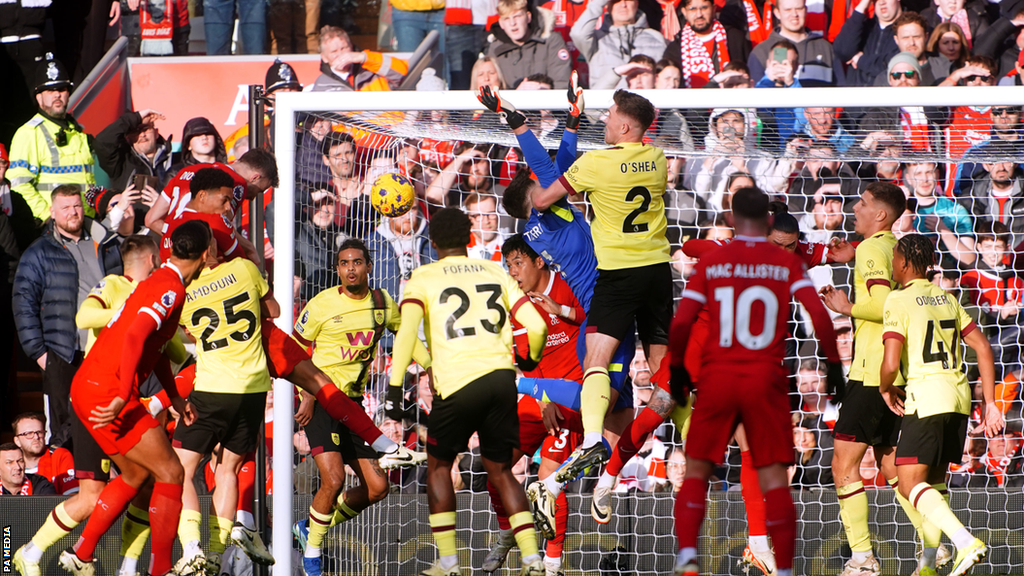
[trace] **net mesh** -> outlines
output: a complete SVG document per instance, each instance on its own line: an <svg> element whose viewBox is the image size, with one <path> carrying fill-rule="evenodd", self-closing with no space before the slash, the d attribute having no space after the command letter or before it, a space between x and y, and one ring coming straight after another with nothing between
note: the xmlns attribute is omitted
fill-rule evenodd
<svg viewBox="0 0 1024 576"><path fill-rule="evenodd" d="M891 181L903 187L912 202L894 228L897 236L916 231L934 237L940 258L928 277L959 297L997 352L997 396L1007 419L1006 434L989 441L971 432L961 463L951 467L949 480L956 514L994 549L978 572L1019 573L1024 565L1018 539L1024 518L1011 500L1024 483L1021 467L1021 283L1014 270L1013 251L1024 239L1024 138L1019 107L840 109L824 106L803 108L660 109L646 141L665 149L670 171L666 202L676 300L695 262L681 248L689 238L728 239L733 233L724 220L732 192L752 181L786 206L799 223L801 240L824 245L836 238L856 240L853 211L860 193L871 181ZM334 267L335 248L348 236L366 240L375 254L371 285L385 288L398 299L411 271L431 258L425 230L430 213L443 206L461 206L474 215L475 239L471 254L500 260L500 241L523 227L501 209L500 196L516 171L525 166L515 138L503 121L487 111L438 110L300 113L292 178L295 188L295 314L310 297L339 283ZM587 511L597 471L570 487L570 518L562 572L656 574L669 572L676 547L672 519L672 494L681 481L684 440L668 421L627 465L616 489L614 522L602 527L592 522ZM838 515L830 467L835 406L825 400L824 371L807 317L794 306L794 327L787 352L798 464L791 469L792 489L799 491L800 532L796 573L837 573L849 554ZM435 559L425 506L425 469L390 473L392 496L329 532L324 548L327 573L412 574ZM716 473L700 553L716 573L743 573L737 565L745 542L745 518L739 494L739 451L734 444ZM478 452L460 455L453 476L460 498L459 533L461 565L479 567L497 533ZM914 532L868 451L860 473L872 493L872 534L885 574L914 570ZM424 376L412 371L406 377L407 404L418 404L402 426L383 419L383 398L389 373L390 337L384 336L364 404L393 438L422 446L432 398ZM389 220L376 215L367 197L376 175L398 171L413 180L420 202L410 216ZM295 519L304 517L317 484L315 467L297 431ZM524 110L538 139L552 152L559 146L565 114L554 104L550 110ZM579 152L603 147L605 110L589 110L579 133ZM851 293L852 265L835 263L810 270L816 288L829 284ZM631 368L638 410L651 395L650 374L641 352ZM852 356L852 334L848 319L836 316L842 354ZM525 483L536 478L539 456L518 462L515 475ZM505 566L519 567L515 550ZM969 426L978 425L977 401Z"/></svg>

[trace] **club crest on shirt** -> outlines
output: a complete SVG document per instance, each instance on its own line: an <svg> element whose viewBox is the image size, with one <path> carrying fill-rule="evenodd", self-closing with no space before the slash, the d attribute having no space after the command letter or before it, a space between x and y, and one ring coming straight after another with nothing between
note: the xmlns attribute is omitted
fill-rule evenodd
<svg viewBox="0 0 1024 576"><path fill-rule="evenodd" d="M332 433L331 436L332 442L336 445L340 445L340 435L337 433Z"/></svg>
<svg viewBox="0 0 1024 576"><path fill-rule="evenodd" d="M242 185L238 185L233 188L233 197L236 202L240 202L244 199L245 193L245 189Z"/></svg>
<svg viewBox="0 0 1024 576"><path fill-rule="evenodd" d="M374 318L374 322L377 324L383 324L385 319L384 310L374 310L373 312Z"/></svg>

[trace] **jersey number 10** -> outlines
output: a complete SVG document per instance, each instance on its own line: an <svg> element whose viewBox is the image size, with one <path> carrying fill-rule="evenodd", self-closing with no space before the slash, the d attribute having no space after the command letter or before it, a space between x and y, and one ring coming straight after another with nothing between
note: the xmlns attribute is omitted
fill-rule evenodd
<svg viewBox="0 0 1024 576"><path fill-rule="evenodd" d="M775 295L769 288L754 285L741 291L738 298L734 298L735 290L734 286L722 286L714 289L714 300L719 303L719 346L724 349L732 346L734 337L740 345L749 350L763 350L774 340L779 303ZM759 335L753 335L750 331L750 319L754 302L761 302L764 307L763 329Z"/></svg>

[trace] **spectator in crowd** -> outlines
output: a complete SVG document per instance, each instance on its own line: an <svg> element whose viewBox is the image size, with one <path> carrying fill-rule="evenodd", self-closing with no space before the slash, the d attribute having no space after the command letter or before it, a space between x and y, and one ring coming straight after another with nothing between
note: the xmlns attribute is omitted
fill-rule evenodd
<svg viewBox="0 0 1024 576"><path fill-rule="evenodd" d="M945 23L957 24L965 37L967 50L972 48L975 41L983 36L988 28L988 18L984 4L976 2L969 3L964 0L934 0L934 5L921 11L921 15L927 24L927 29L934 29Z"/></svg>
<svg viewBox="0 0 1024 576"><path fill-rule="evenodd" d="M216 128L207 118L197 117L189 120L185 123L182 136L180 158L171 168L169 173L173 175L185 167L201 163L227 163L227 155L224 142Z"/></svg>
<svg viewBox="0 0 1024 576"><path fill-rule="evenodd" d="M803 167L796 174L786 194L790 212L797 214L809 213L812 209L815 194L820 192L843 196L844 206L847 211L856 201L859 191L858 178L851 167L837 159L839 155L829 142L818 141L810 143L806 150ZM829 185L825 184L827 178Z"/></svg>
<svg viewBox="0 0 1024 576"><path fill-rule="evenodd" d="M662 58L665 51L665 40L661 33L649 28L646 15L639 10L639 0L590 0L585 11L574 23L571 30L571 39L588 63L590 78L595 79L602 77L615 67L627 63L630 58L637 54L644 54L656 61ZM608 9L608 15L601 21L606 5Z"/></svg>
<svg viewBox="0 0 1024 576"><path fill-rule="evenodd" d="M699 88L708 84L710 80L717 77L731 63L745 63L750 52L750 46L743 31L728 27L718 20L716 5L709 0L683 0L680 5L686 24L682 26L679 34L666 50L668 57L673 58L679 53L682 70L682 87Z"/></svg>
<svg viewBox="0 0 1024 576"><path fill-rule="evenodd" d="M307 53L306 27L307 23L305 1L289 0L267 0L266 17L269 40L269 54L303 54Z"/></svg>
<svg viewBox="0 0 1024 576"><path fill-rule="evenodd" d="M54 486L56 493L60 495L69 495L78 491L78 482L75 477L75 464L71 452L64 448L46 446L46 417L42 413L28 412L16 416L13 421L14 442L23 452L25 473L41 475Z"/></svg>
<svg viewBox="0 0 1024 576"><path fill-rule="evenodd" d="M496 59L485 56L477 59L472 68L470 90L475 93L482 86L488 86L494 89L505 90L509 85Z"/></svg>
<svg viewBox="0 0 1024 576"><path fill-rule="evenodd" d="M988 57L998 62L999 78L1015 74L1024 59L1021 48L1024 44L1024 2L1017 1L999 2L999 17L991 25L985 34L975 39L971 53ZM1009 85L1015 85L1011 79ZM988 5L994 9L996 5ZM1022 82L1015 83L1018 87Z"/></svg>
<svg viewBox="0 0 1024 576"><path fill-rule="evenodd" d="M5 398L13 398L15 393L13 363L14 358L16 329L12 309L12 294L17 266L21 253L10 217L0 209L0 382L7 383L0 386L0 395ZM13 402L5 401L0 408L0 423L8 422Z"/></svg>
<svg viewBox="0 0 1024 576"><path fill-rule="evenodd" d="M239 54L264 54L267 34L266 19L266 0L203 0L204 21L207 55L231 55L232 32L235 28L235 18L237 14L238 38L240 42Z"/></svg>
<svg viewBox="0 0 1024 576"><path fill-rule="evenodd" d="M503 240L498 229L497 201L495 196L476 192L468 195L463 203L463 209L469 216L472 226L472 232L468 249L468 256L472 258L479 258L501 263L504 261L501 252L501 247Z"/></svg>
<svg viewBox="0 0 1024 576"><path fill-rule="evenodd" d="M846 154L847 150L855 143L855 137L847 131L837 117L837 110L833 107L810 107L802 109L804 121L802 131L815 142L824 142L830 144L838 154ZM812 142L811 148L815 147Z"/></svg>
<svg viewBox="0 0 1024 576"><path fill-rule="evenodd" d="M394 36L396 41L395 49L399 52L414 52L422 42L430 31L436 31L439 35L436 47L437 53L444 54L446 50L445 25L445 0L390 0L392 11L391 15Z"/></svg>
<svg viewBox="0 0 1024 576"><path fill-rule="evenodd" d="M485 25L490 17L496 15L494 2L475 2L471 0L445 0L445 36L446 50L445 57L450 77L450 85L452 90L462 90L469 89L472 81L472 70L478 58L480 48L486 44L486 33Z"/></svg>
<svg viewBox="0 0 1024 576"><path fill-rule="evenodd" d="M997 488L1018 489L1024 485L1024 457L1021 452L1022 442L1020 433L1010 432L988 439L988 452L980 459L984 466L983 473L987 480L987 488Z"/></svg>
<svg viewBox="0 0 1024 576"><path fill-rule="evenodd" d="M335 26L324 26L320 32L319 48L321 60L320 75L313 84L311 91L388 91L396 88L408 72L408 64L404 61L383 53L366 50L356 51L347 31Z"/></svg>
<svg viewBox="0 0 1024 576"><path fill-rule="evenodd" d="M490 161L487 155L489 148L488 144L473 145L461 142L454 150L455 156L430 183L425 193L427 201L432 205L443 206L462 205L464 198L471 193L478 192L489 193L493 188L493 179L491 174Z"/></svg>
<svg viewBox="0 0 1024 576"><path fill-rule="evenodd" d="M809 214L800 219L800 226L804 233L804 239L809 242L827 244L836 234L844 229L845 215L843 211L844 197L830 190L832 181L826 180L824 185L814 196L814 203ZM838 184L838 178L834 183Z"/></svg>
<svg viewBox="0 0 1024 576"><path fill-rule="evenodd" d="M53 189L50 219L42 235L25 252L18 267L14 283L12 304L19 340L27 356L38 364L43 373L43 390L49 399L50 445L63 446L70 440L70 387L75 372L82 360L89 330L78 330L75 321L76 311L93 287L108 274L121 274L122 266L119 250L120 236L104 228L102 224L84 215L81 194L77 186L63 185Z"/></svg>
<svg viewBox="0 0 1024 576"><path fill-rule="evenodd" d="M834 327L837 337L837 345L841 363L843 364L844 373L848 374L851 365L853 361L853 330L852 323L849 317L841 316L834 320Z"/></svg>
<svg viewBox="0 0 1024 576"><path fill-rule="evenodd" d="M965 35L959 25L954 22L947 21L941 23L933 29L928 41L926 48L929 53L943 57L949 62L947 66L948 70L953 70L962 67L970 53Z"/></svg>
<svg viewBox="0 0 1024 576"><path fill-rule="evenodd" d="M1017 246L1024 238L1024 172L1014 161L994 160L982 165L987 173L974 183L970 196L961 200L969 209L976 221L983 219L1000 222L1006 225L1011 235L1011 246ZM1015 149L1006 147L1004 142L990 146L990 152L997 158L1012 158Z"/></svg>
<svg viewBox="0 0 1024 576"><path fill-rule="evenodd" d="M418 203L414 203L412 208L405 215L394 218L385 218L369 236L367 244L374 256L374 260L370 281L373 286L386 289L396 301L401 301L401 295L406 282L417 267L437 259L436 253L430 245L427 220L421 216Z"/></svg>
<svg viewBox="0 0 1024 576"><path fill-rule="evenodd" d="M666 471L668 480L671 486L671 490L673 494L677 493L680 489L685 478L686 466L686 457L683 449L678 447L672 449L666 460Z"/></svg>
<svg viewBox="0 0 1024 576"><path fill-rule="evenodd" d="M40 111L15 133L10 152L11 165L7 175L13 192L21 196L35 218L42 222L50 216L51 191L60 185L73 184L82 192L96 182L92 171L93 157L91 138L67 111L72 84L68 73L58 61L49 59L39 63L34 81L34 94ZM93 211L87 210L86 215L91 216Z"/></svg>
<svg viewBox="0 0 1024 576"><path fill-rule="evenodd" d="M788 40L793 44L798 54L797 63L793 75L802 86L834 86L842 75L842 63L834 59L832 44L819 33L810 31L806 26L807 12L806 0L776 0L772 8L774 16L778 19L780 28L754 47L747 61L752 77L758 78L765 74L772 51L779 40Z"/></svg>
<svg viewBox="0 0 1024 576"><path fill-rule="evenodd" d="M974 267L964 272L960 279L960 285L970 306L976 307L976 313L993 349L997 362L1008 371L1021 366L1021 351L1019 344L1021 337L1021 310L1024 305L1024 284L1011 267L1003 263L1008 249L1007 242L1009 238L1006 226L996 221L989 230L984 230L977 235L977 252L979 257Z"/></svg>
<svg viewBox="0 0 1024 576"><path fill-rule="evenodd" d="M137 231L136 226L136 220L138 220L138 227L142 226L142 218L136 219L134 204L138 203L148 209L147 202L150 206L157 196L150 188L150 193L143 197L143 192L136 190L130 185L123 193L115 190L93 187L86 194L86 205L92 208L96 215L96 220L102 223L105 228L117 232L120 236L125 237Z"/></svg>
<svg viewBox="0 0 1024 576"><path fill-rule="evenodd" d="M336 195L328 189L314 189L309 192L310 204L304 206L296 224L295 248L298 258L302 263L307 273L307 291L312 295L327 287L333 285L335 275L333 271L337 248L346 237L336 222L338 203Z"/></svg>
<svg viewBox="0 0 1024 576"><path fill-rule="evenodd" d="M656 62L654 70L655 76L655 89L679 89L681 82L681 70L678 64L671 60L664 58Z"/></svg>
<svg viewBox="0 0 1024 576"><path fill-rule="evenodd" d="M952 72L937 85L941 86L994 86L997 81L997 64L990 58L979 55L973 55L968 57L964 66Z"/></svg>
<svg viewBox="0 0 1024 576"><path fill-rule="evenodd" d="M955 267L957 261L971 265L975 259L974 222L966 208L952 199L945 196L937 185L938 166L930 161L908 163L903 172L904 181L910 193L909 197L915 199L914 220L914 228L918 233L933 237L937 241L938 251L944 261L942 265Z"/></svg>
<svg viewBox="0 0 1024 576"><path fill-rule="evenodd" d="M802 88L800 81L794 76L797 70L799 56L795 44L784 38L773 42L764 75L755 85L756 88ZM769 131L772 137L766 148L781 153L797 130L796 114L802 110L784 107L763 109L763 113L769 117L771 123Z"/></svg>
<svg viewBox="0 0 1024 576"><path fill-rule="evenodd" d="M989 139L992 122L990 106L957 106L952 109L946 132L946 155L953 158L961 158L967 150ZM992 86L996 84L996 64L991 59L981 56L969 56L964 66L953 72L940 84L947 86L959 85L966 86Z"/></svg>
<svg viewBox="0 0 1024 576"><path fill-rule="evenodd" d="M693 191L713 194L707 199L710 206L716 206L712 198L724 191L725 181L732 172L739 171L751 174L760 188L770 193L782 191L788 183L789 165L777 161L757 146L761 123L754 109L733 109L719 108L713 110L710 116L711 132L705 140L705 150L713 154L703 159L700 169L693 181Z"/></svg>
<svg viewBox="0 0 1024 576"><path fill-rule="evenodd" d="M877 151L878 142L894 138L902 141L906 148L923 154L940 151L938 127L946 118L946 109L918 106L905 106L900 108L890 107L873 109L862 118L859 124L859 130L865 135L860 146L866 150ZM917 57L908 52L900 52L889 59L888 67L889 85L893 87L918 87L921 82L921 69Z"/></svg>
<svg viewBox="0 0 1024 576"><path fill-rule="evenodd" d="M490 40L486 53L496 61L508 81L514 85L531 75L538 73L545 74L553 80L555 89L565 89L568 85L572 69L572 64L567 46L561 35L553 31L555 15L549 10L541 8L531 8L526 0L498 0L497 9L499 17L497 29L492 26Z"/></svg>
<svg viewBox="0 0 1024 576"><path fill-rule="evenodd" d="M851 15L847 18L833 44L835 58L846 65L845 86L871 86L879 74L887 71L890 59L899 52L891 26L902 12L899 0L860 0ZM867 13L870 6L874 6L874 16L868 18Z"/></svg>
<svg viewBox="0 0 1024 576"><path fill-rule="evenodd" d="M109 26L120 25L120 35L128 39L127 53L129 57L174 55L186 57L189 53L189 41L191 26L187 0L172 0L168 2L130 2L126 0L116 0L110 5ZM164 18L168 4L172 7L173 15L170 20L171 33L168 37ZM145 19L147 41L143 43L143 14ZM104 2L94 2L94 10ZM108 14L101 12L98 18L102 19ZM161 39L153 39L154 31ZM84 69L85 74L92 70ZM99 50L104 49L101 42Z"/></svg>
<svg viewBox="0 0 1024 576"><path fill-rule="evenodd" d="M601 78L592 79L591 89L613 89L622 88L632 90L652 89L656 87L655 61L645 54L636 54L627 63L617 66L609 71Z"/></svg>
<svg viewBox="0 0 1024 576"><path fill-rule="evenodd" d="M147 176L147 185L156 190L161 190L173 174L171 170L172 158L172 144L159 133L155 124L157 120L167 120L164 115L154 110L146 109L138 112L127 112L99 133L96 137L94 143L96 155L100 166L111 178L111 187L120 190L126 189L134 176Z"/></svg>
<svg viewBox="0 0 1024 576"><path fill-rule="evenodd" d="M333 125L330 119L309 115L302 120L296 139L296 172L295 177L298 182L309 184L327 181L331 175L329 166L325 166L323 161L322 144L326 136L333 132Z"/></svg>
<svg viewBox="0 0 1024 576"><path fill-rule="evenodd" d="M796 453L796 463L789 468L790 484L792 488L804 490L824 487L821 480L827 468L822 466L822 453L817 444L817 435L814 431L802 425L793 427L794 444Z"/></svg>
<svg viewBox="0 0 1024 576"><path fill-rule="evenodd" d="M8 442L0 445L0 496L7 495L57 495L53 485L42 476L38 474L26 474L25 460L21 450L16 444Z"/></svg>
<svg viewBox="0 0 1024 576"><path fill-rule="evenodd" d="M1009 148L1024 153L1024 125L1022 121L1021 106L996 106L989 109L991 120L991 127L989 138L967 150L964 154L964 160L956 165L956 178L953 194L958 197L969 195L976 179L984 173L984 168L978 160L987 157L992 150Z"/></svg>
<svg viewBox="0 0 1024 576"><path fill-rule="evenodd" d="M356 141L349 133L330 131L320 143L323 165L329 169L330 175L330 184L329 188L333 193L337 202L341 202L345 207L362 195L363 180L360 176L356 156Z"/></svg>
<svg viewBox="0 0 1024 576"><path fill-rule="evenodd" d="M914 55L918 60L921 75L919 85L930 86L935 84L937 79L945 78L950 73L949 60L941 56L926 51L927 35L927 26L923 18L915 12L904 11L891 25L897 47L900 52L907 52ZM874 80L874 86L887 86L889 78L885 71L881 71Z"/></svg>

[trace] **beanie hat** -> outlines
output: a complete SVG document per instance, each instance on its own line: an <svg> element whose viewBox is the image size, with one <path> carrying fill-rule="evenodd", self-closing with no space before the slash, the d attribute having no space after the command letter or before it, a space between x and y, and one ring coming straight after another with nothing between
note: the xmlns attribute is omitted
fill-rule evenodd
<svg viewBox="0 0 1024 576"><path fill-rule="evenodd" d="M111 201L119 192L100 187L93 186L88 189L85 194L86 203L96 212L98 221L104 219Z"/></svg>
<svg viewBox="0 0 1024 576"><path fill-rule="evenodd" d="M432 68L425 68L422 73L420 79L416 85L416 91L444 91L447 89L444 81L436 75L436 71Z"/></svg>
<svg viewBox="0 0 1024 576"><path fill-rule="evenodd" d="M896 65L902 63L910 65L918 76L921 72L920 65L916 56L909 52L904 51L895 55L889 60L886 73L891 74Z"/></svg>

